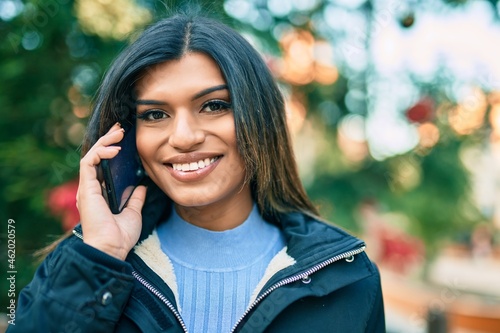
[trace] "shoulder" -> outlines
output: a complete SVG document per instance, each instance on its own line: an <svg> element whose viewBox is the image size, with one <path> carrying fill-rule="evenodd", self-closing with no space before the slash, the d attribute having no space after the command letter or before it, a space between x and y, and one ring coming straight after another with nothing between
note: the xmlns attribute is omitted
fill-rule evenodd
<svg viewBox="0 0 500 333"><path fill-rule="evenodd" d="M318 217L302 213L290 213L281 215L280 224L288 246L289 250L299 257L313 253L317 256L333 256L353 250L363 248L365 245L363 241L344 230Z"/></svg>
<svg viewBox="0 0 500 333"><path fill-rule="evenodd" d="M46 265L52 266L59 260L61 256L67 249L82 241L75 236L74 232L69 232L62 235L57 239L46 247L38 251L38 259Z"/></svg>
<svg viewBox="0 0 500 333"><path fill-rule="evenodd" d="M294 212L292 213L282 214L280 217L280 223L283 227L298 233L306 234L310 234L326 232L331 236L337 238L355 238L350 232L319 216L302 212Z"/></svg>

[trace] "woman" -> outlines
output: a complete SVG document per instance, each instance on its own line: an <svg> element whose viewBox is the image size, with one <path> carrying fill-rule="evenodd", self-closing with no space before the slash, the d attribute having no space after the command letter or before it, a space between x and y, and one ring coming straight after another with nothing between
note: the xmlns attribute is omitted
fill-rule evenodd
<svg viewBox="0 0 500 333"><path fill-rule="evenodd" d="M384 332L384 312L378 271L365 255L363 242L319 220L300 183L287 130L283 99L270 73L256 51L238 34L226 26L206 18L178 15L151 26L116 59L102 83L84 142L77 199L82 224L47 257L31 283L20 294L16 325L9 328L14 332L308 332ZM97 176L97 167L102 159L111 159L121 152L115 145L123 138L124 131L118 123L135 123L137 150L150 182L137 188L121 213L113 216L105 202Z"/></svg>

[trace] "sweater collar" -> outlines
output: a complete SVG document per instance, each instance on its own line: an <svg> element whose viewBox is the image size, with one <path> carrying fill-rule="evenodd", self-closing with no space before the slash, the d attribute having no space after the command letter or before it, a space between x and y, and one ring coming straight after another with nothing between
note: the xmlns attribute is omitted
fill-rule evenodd
<svg viewBox="0 0 500 333"><path fill-rule="evenodd" d="M243 223L232 229L221 231L212 231L194 225L182 219L174 209L168 220L158 225L157 231L162 243L162 247L172 260L184 266L198 269L224 271L229 268L238 270L251 266L258 262L276 246L280 234L276 226L271 225L262 219L255 204L253 209Z"/></svg>

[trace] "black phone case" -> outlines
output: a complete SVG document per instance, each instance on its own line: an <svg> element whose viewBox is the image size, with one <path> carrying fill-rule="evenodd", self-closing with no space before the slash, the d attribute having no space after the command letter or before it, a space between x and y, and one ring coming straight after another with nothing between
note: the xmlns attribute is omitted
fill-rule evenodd
<svg viewBox="0 0 500 333"><path fill-rule="evenodd" d="M104 159L100 161L104 185L103 188L103 195L104 195L112 213L117 215L125 207L133 190L130 193L126 198L125 202L121 203L123 193L125 192L124 187L132 186L134 189L140 182L143 178L145 174L137 154L135 143L135 132L131 135L130 131L136 131L134 126L127 126L125 129L125 135L121 142L115 144L122 147L122 150L117 154L122 154L121 156L117 155L114 159ZM128 174L124 175L126 181L121 183L115 184L116 179L121 176L119 172L123 172L124 171ZM120 193L116 193L117 186L119 187ZM112 166L113 163L119 163ZM113 174L113 168L116 174ZM131 140L133 144L129 144ZM131 182L128 178L132 178ZM132 168L127 167L132 166Z"/></svg>
<svg viewBox="0 0 500 333"><path fill-rule="evenodd" d="M112 213L116 214L120 213L119 205L118 202L114 188L113 178L111 172L108 159L104 159L100 161L103 175L105 195L108 205Z"/></svg>

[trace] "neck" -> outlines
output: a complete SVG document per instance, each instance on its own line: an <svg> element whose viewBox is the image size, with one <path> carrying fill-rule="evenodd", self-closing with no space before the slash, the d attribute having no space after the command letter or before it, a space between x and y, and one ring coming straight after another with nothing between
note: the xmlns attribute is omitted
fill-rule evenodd
<svg viewBox="0 0 500 333"><path fill-rule="evenodd" d="M175 208L179 216L186 221L196 226L213 231L222 231L232 229L242 224L248 218L253 206L253 202L250 189L248 185L245 185L240 192L233 196L224 200L220 200L214 203L203 206L192 207L188 207L175 204Z"/></svg>

